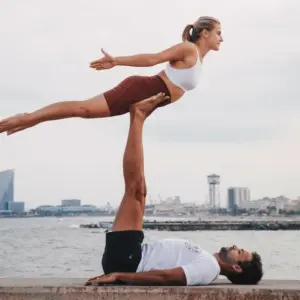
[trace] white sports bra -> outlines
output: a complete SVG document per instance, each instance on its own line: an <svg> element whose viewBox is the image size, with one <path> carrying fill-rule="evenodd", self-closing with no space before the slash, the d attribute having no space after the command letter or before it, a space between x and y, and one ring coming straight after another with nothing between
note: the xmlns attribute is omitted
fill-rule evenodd
<svg viewBox="0 0 300 300"><path fill-rule="evenodd" d="M197 84L198 84L202 69L202 64L198 54L198 58L196 64L189 68L181 69L177 69L172 67L170 63L167 63L165 70L165 72L170 81L175 85L179 87L185 91L188 91L193 89L196 88Z"/></svg>

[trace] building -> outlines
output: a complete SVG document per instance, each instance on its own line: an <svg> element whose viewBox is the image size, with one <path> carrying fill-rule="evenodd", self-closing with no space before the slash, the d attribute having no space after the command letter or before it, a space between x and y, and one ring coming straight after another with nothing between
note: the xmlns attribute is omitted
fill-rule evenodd
<svg viewBox="0 0 300 300"><path fill-rule="evenodd" d="M71 206L60 206L46 205L42 205L44 206L40 206L35 209L36 213L43 215L61 215L89 213L99 213L104 212L99 208L98 208L94 205Z"/></svg>
<svg viewBox="0 0 300 300"><path fill-rule="evenodd" d="M242 203L241 208L244 208L248 210L251 209L256 211L263 210L267 210L270 208L275 208L277 213L281 210L283 210L287 209L290 203L289 199L283 196L279 196L274 198L265 197L261 199L251 201Z"/></svg>
<svg viewBox="0 0 300 300"><path fill-rule="evenodd" d="M10 210L10 203L14 201L14 170L7 170L0 172L0 211L6 211Z"/></svg>
<svg viewBox="0 0 300 300"><path fill-rule="evenodd" d="M181 200L180 196L176 196L172 197L168 197L164 200L160 202L160 204L171 205L179 205L181 204Z"/></svg>
<svg viewBox="0 0 300 300"><path fill-rule="evenodd" d="M74 207L81 206L81 200L75 199L66 199L61 201L61 206L68 207Z"/></svg>
<svg viewBox="0 0 300 300"><path fill-rule="evenodd" d="M250 201L250 191L248 188L240 187L230 187L228 190L228 208L229 210L233 210L234 208L238 207L242 208L243 207L245 203L249 203Z"/></svg>
<svg viewBox="0 0 300 300"><path fill-rule="evenodd" d="M298 199L297 200L289 201L291 202L287 204L284 208L285 210L290 211L300 211L300 197L298 197Z"/></svg>
<svg viewBox="0 0 300 300"><path fill-rule="evenodd" d="M212 209L215 209L220 207L220 175L215 174L211 174L207 176L207 177L209 188L209 200L208 207Z"/></svg>
<svg viewBox="0 0 300 300"><path fill-rule="evenodd" d="M9 206L8 209L14 214L19 214L24 213L25 209L25 203L23 202L9 202Z"/></svg>

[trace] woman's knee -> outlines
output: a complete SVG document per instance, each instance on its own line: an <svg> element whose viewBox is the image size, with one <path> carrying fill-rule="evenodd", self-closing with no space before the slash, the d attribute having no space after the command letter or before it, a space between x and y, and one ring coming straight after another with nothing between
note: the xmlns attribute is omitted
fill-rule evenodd
<svg viewBox="0 0 300 300"><path fill-rule="evenodd" d="M80 114L82 118L92 118L107 117L111 115L107 102L102 93L99 95L84 101L80 101L78 108Z"/></svg>

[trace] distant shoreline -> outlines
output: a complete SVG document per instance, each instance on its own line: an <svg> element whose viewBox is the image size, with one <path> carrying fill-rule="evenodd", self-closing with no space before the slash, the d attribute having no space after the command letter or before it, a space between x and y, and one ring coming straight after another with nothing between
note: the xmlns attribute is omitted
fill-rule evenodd
<svg viewBox="0 0 300 300"><path fill-rule="evenodd" d="M252 231L265 231L288 230L300 230L300 221L274 221L270 220L262 221L239 221L241 220L231 221L214 220L212 221L167 221L163 222L155 221L150 222L148 221L143 223L143 229L149 230L168 231L208 231L206 230L223 231L233 230L236 231ZM96 224L81 224L80 227L83 228L97 228L108 229L113 224L110 222L100 222Z"/></svg>
<svg viewBox="0 0 300 300"><path fill-rule="evenodd" d="M28 218L26 219L35 218L67 218L86 217L113 217L116 215L104 214L89 214L91 215L86 214L84 215L21 215L19 216L15 215L9 216L11 215L0 215L0 220L3 219L23 219Z"/></svg>

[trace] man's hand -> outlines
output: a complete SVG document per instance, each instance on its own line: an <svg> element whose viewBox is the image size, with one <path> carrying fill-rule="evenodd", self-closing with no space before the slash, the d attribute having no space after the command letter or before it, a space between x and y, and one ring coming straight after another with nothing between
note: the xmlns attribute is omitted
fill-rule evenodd
<svg viewBox="0 0 300 300"><path fill-rule="evenodd" d="M100 276L89 279L85 285L100 284L98 285L105 284L109 284L118 282L136 285L186 285L186 279L185 274L182 268L178 267L173 269L167 270L154 270L142 272L111 273L112 274L104 275Z"/></svg>
<svg viewBox="0 0 300 300"><path fill-rule="evenodd" d="M104 57L100 59L94 61L90 63L90 67L95 69L97 70L110 69L116 66L116 59L112 56L110 55L102 49L101 50L102 54L103 52Z"/></svg>
<svg viewBox="0 0 300 300"><path fill-rule="evenodd" d="M95 284L101 285L103 284L107 284L116 283L118 279L118 273L110 273L112 274L103 275L92 278L87 281L85 285L87 286Z"/></svg>

